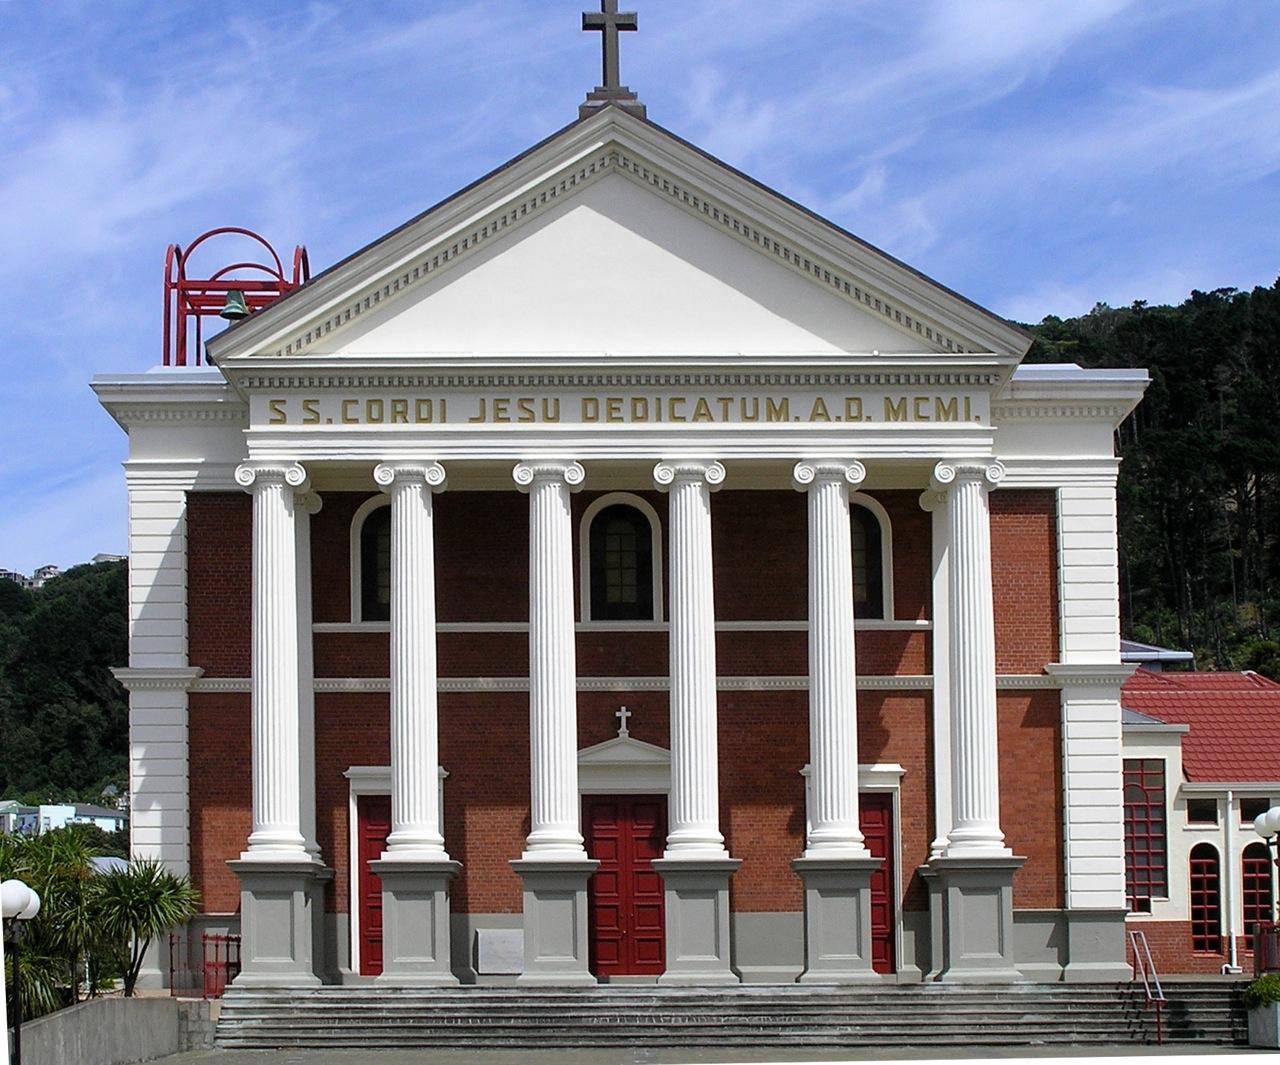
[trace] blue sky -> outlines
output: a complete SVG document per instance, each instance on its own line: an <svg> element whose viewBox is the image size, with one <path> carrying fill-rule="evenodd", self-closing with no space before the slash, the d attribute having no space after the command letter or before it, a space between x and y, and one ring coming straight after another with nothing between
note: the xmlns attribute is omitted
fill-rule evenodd
<svg viewBox="0 0 1280 1065"><path fill-rule="evenodd" d="M0 361L8 384L0 427L0 566L29 570L44 562L71 563L125 547L124 438L87 389L92 373L146 369L160 360L163 249L218 224L257 228L283 249L303 241L319 270L566 124L598 76L598 37L577 31L582 0L212 4L0 0ZM642 31L624 38L623 77L645 99L653 119L996 311L1023 321L1083 312L1096 302L1179 301L1192 288L1270 284L1280 272L1280 13L1273 0L938 0L637 0Z"/></svg>

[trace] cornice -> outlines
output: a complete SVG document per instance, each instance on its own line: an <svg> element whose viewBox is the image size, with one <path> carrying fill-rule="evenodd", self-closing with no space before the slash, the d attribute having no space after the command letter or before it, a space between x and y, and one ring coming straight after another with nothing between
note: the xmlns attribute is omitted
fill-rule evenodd
<svg viewBox="0 0 1280 1065"><path fill-rule="evenodd" d="M1038 420L1049 418L1068 420L1106 420L1118 423L1132 410L1133 403L1121 401L1114 402L1064 401L1051 402L997 401L993 403L993 419L999 422Z"/></svg>
<svg viewBox="0 0 1280 1065"><path fill-rule="evenodd" d="M1139 667L1133 663L1050 663L1045 666L1045 671L1061 687L1093 686L1120 687Z"/></svg>
<svg viewBox="0 0 1280 1065"><path fill-rule="evenodd" d="M190 691L198 683L204 672L202 668L196 667L118 667L111 670L114 677L128 692L143 691Z"/></svg>
<svg viewBox="0 0 1280 1065"><path fill-rule="evenodd" d="M662 676L577 677L577 690L582 691L601 692L668 691L670 678ZM490 692L528 692L530 683L527 677L438 678L437 690L442 693ZM717 679L717 689L723 691L805 691L808 687L807 676L722 676ZM316 693L381 693L390 691L389 678L316 678L314 686ZM858 676L857 684L860 690L930 690L933 678L926 675L902 675L898 676ZM250 692L252 679L245 677L218 678L200 678L192 683L190 690L199 693Z"/></svg>
<svg viewBox="0 0 1280 1065"><path fill-rule="evenodd" d="M297 367L270 363L277 360L255 358L253 364L239 363L226 367L229 375L243 391L315 389L375 390L382 389L552 389L736 387L858 387L881 388L918 387L968 387L986 389L997 387L1004 373L1000 367L969 366L951 369L928 367L796 370L777 367L754 369L687 369L693 361L719 362L718 358L692 355L671 360L676 364L668 369L658 366L608 370L596 369L600 363L633 358L602 353L591 356L592 367L585 367L581 356L572 360L576 365L530 372L529 365L545 358L537 353L521 357L521 369L492 368L423 370L421 363L443 361L434 356L390 360L391 366L372 366L366 357L337 357ZM845 366L859 356L830 358L831 363ZM723 361L741 364L742 357L726 356Z"/></svg>

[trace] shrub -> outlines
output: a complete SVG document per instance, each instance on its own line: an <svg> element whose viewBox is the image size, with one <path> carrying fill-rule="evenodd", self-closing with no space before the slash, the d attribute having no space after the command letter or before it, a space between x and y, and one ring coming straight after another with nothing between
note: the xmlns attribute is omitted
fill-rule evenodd
<svg viewBox="0 0 1280 1065"><path fill-rule="evenodd" d="M1247 1008L1251 1010L1275 1003L1280 1003L1280 973L1269 973L1252 982L1244 991L1244 1002Z"/></svg>

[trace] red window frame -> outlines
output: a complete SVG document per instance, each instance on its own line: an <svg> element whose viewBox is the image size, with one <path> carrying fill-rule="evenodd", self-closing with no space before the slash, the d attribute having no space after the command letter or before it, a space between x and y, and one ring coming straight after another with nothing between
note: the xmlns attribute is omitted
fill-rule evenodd
<svg viewBox="0 0 1280 1065"><path fill-rule="evenodd" d="M1270 923L1274 918L1274 900L1272 888L1272 862L1267 844L1256 842L1245 847L1242 857L1242 902L1244 929L1246 938L1246 949L1251 952L1255 949L1254 934L1256 927L1261 923Z"/></svg>
<svg viewBox="0 0 1280 1065"><path fill-rule="evenodd" d="M1221 881L1219 856L1215 847L1207 843L1199 843L1190 851L1190 900L1192 948L1193 952L1220 954L1222 950L1221 917Z"/></svg>
<svg viewBox="0 0 1280 1065"><path fill-rule="evenodd" d="M1163 898L1168 896L1166 787L1164 761L1160 759L1125 759L1124 765L1125 858L1128 906L1131 912L1150 912L1150 898Z"/></svg>

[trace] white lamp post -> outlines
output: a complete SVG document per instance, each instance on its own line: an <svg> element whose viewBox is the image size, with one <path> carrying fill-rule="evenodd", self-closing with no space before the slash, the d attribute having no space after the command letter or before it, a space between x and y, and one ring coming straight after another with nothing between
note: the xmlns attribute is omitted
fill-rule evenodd
<svg viewBox="0 0 1280 1065"><path fill-rule="evenodd" d="M41 904L39 894L19 880L8 880L0 884L0 916L5 920L15 919L25 921L34 918L39 912ZM0 1065L10 1065L7 1008L7 994L4 975L4 940L2 923L0 923L0 1033L4 1034L0 1042ZM20 998L16 1003L18 1015L15 1019L15 1050L20 1059L20 1041L21 1003ZM15 986L19 986L17 960L15 955Z"/></svg>

